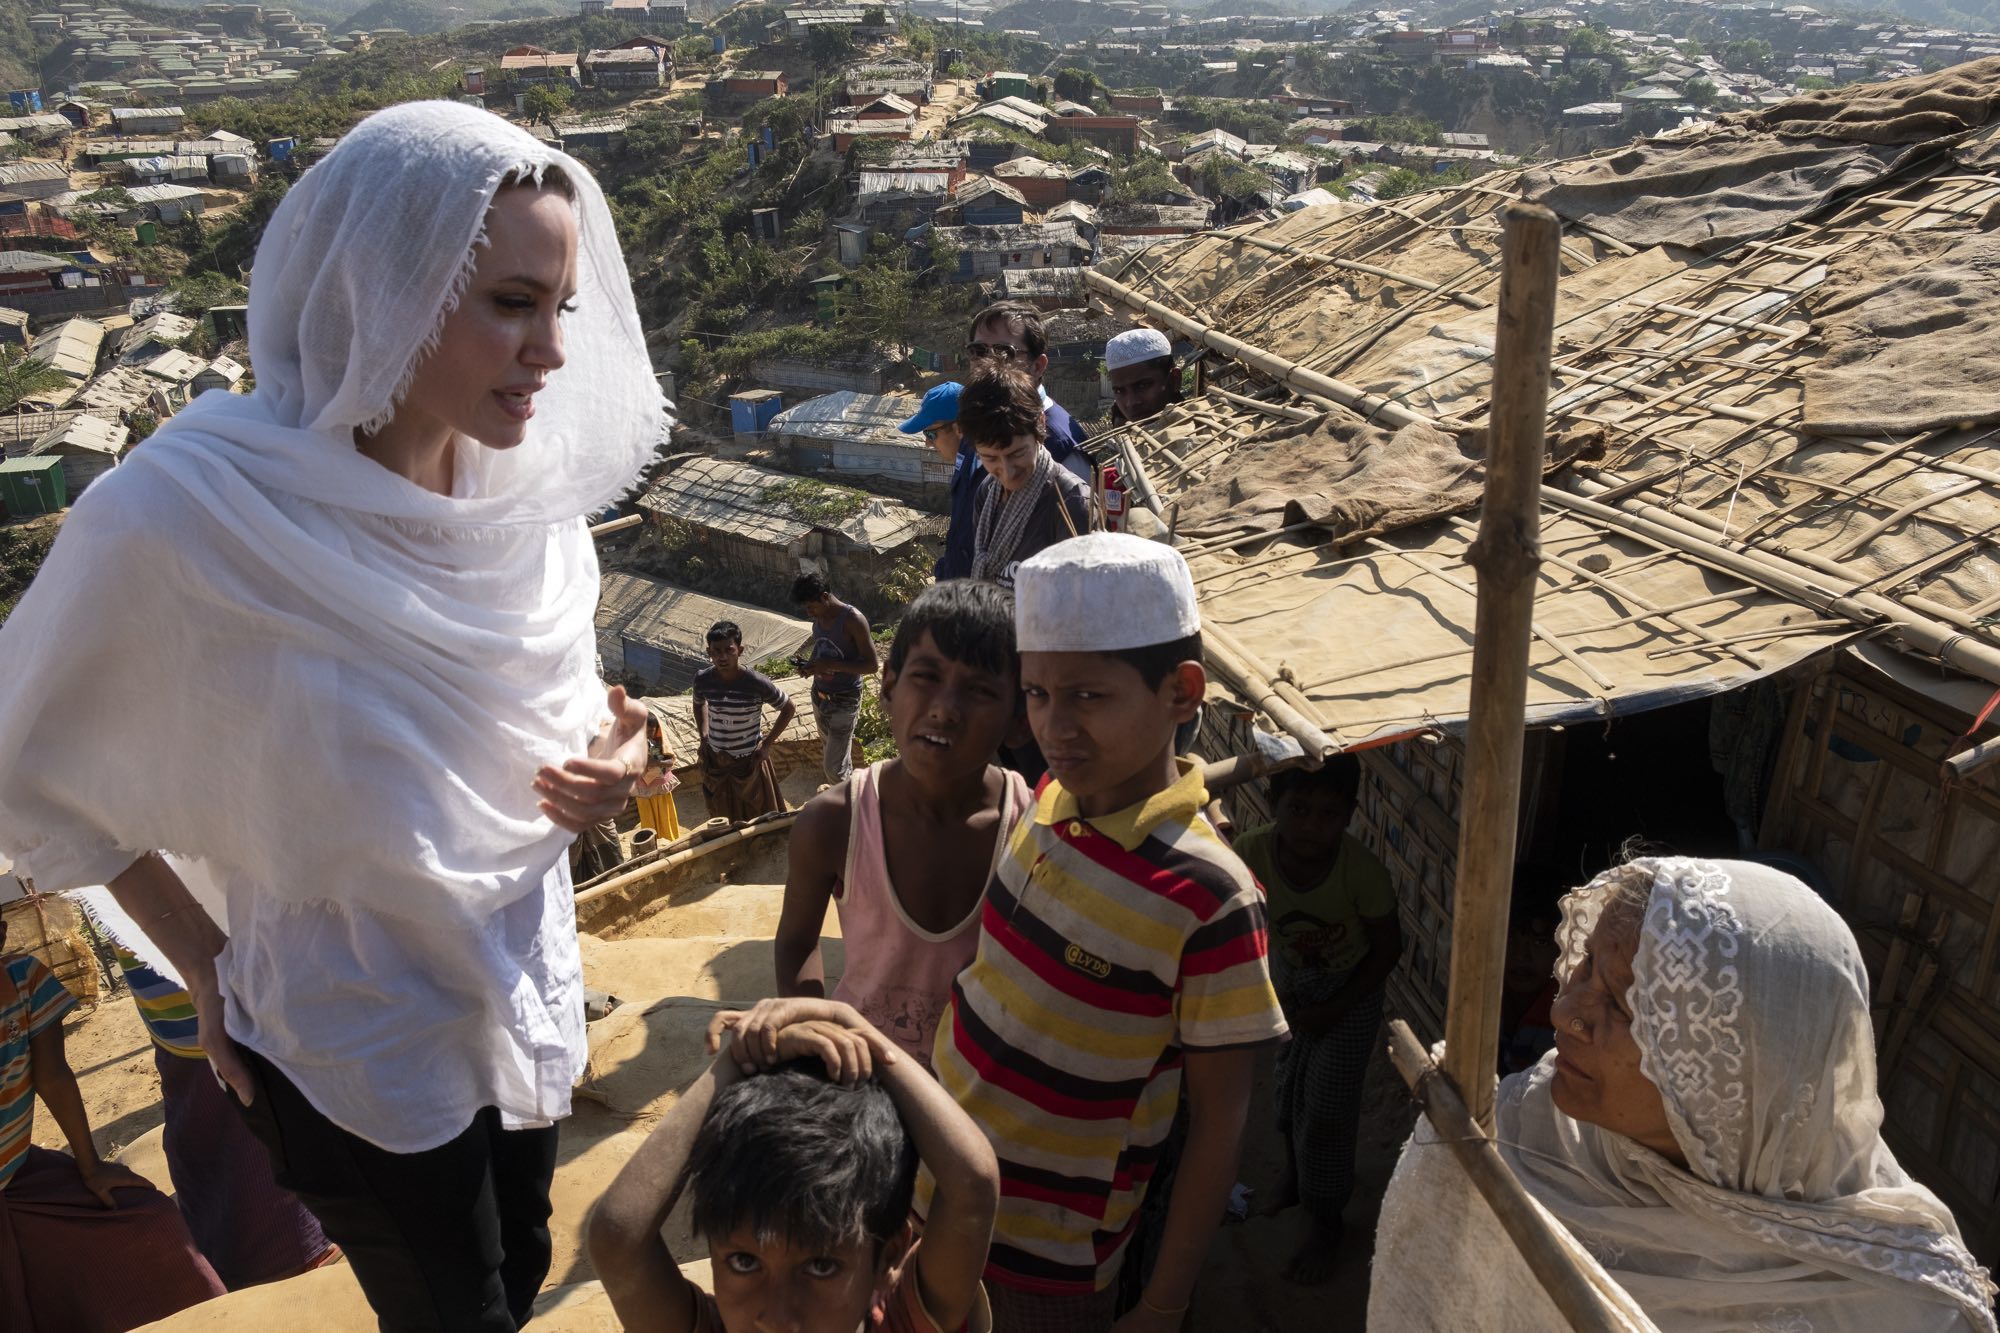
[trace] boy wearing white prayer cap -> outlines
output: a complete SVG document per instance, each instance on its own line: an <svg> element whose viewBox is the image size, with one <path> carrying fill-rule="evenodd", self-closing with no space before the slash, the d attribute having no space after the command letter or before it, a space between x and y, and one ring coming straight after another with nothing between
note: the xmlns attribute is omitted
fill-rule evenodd
<svg viewBox="0 0 2000 1333"><path fill-rule="evenodd" d="M1162 332L1142 326L1119 333L1106 343L1105 364L1114 395L1113 423L1143 420L1154 415L1170 403L1180 401L1181 387L1169 340Z"/></svg>
<svg viewBox="0 0 2000 1333"><path fill-rule="evenodd" d="M987 1273L997 1333L1029 1329L1132 1333L1178 1330L1236 1175L1257 1049L1287 1032L1267 969L1265 901L1249 871L1200 815L1207 799L1199 765L1174 756L1175 729L1194 715L1205 691L1198 612L1188 567L1173 549L1129 534L1092 533L1046 548L1016 571L1016 619L1029 721L1050 765L1033 814L1016 829L990 883L975 961L959 977L932 1056L939 1079L993 1142L1004 1180ZM1150 1276L1127 1311L1118 1309L1116 1283L1149 1190L1161 1171L1184 1082L1190 1119Z"/></svg>

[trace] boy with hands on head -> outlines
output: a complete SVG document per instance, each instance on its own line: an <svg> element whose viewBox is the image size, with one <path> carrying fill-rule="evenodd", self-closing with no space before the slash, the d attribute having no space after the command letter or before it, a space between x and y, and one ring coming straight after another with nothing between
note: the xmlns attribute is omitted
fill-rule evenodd
<svg viewBox="0 0 2000 1333"><path fill-rule="evenodd" d="M598 1201L587 1223L588 1250L624 1327L637 1333L750 1333L771 1328L816 1333L956 1333L987 1333L991 1326L980 1282L998 1193L997 1165L984 1137L926 1073L849 1006L820 998L765 1000L749 1011L719 1013L708 1031L715 1062L680 1098ZM660 1233L683 1187L692 1194L692 1221L709 1243L714 1294L704 1293L680 1272ZM913 1239L910 1210L919 1159L937 1181L931 1215L921 1242Z"/></svg>

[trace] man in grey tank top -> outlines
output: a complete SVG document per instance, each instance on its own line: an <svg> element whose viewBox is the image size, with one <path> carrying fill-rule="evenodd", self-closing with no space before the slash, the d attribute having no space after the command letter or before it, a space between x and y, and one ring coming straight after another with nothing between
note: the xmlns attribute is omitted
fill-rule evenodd
<svg viewBox="0 0 2000 1333"><path fill-rule="evenodd" d="M844 782L852 771L852 750L862 692L862 676L875 674L880 666L868 619L858 608L839 600L819 573L803 573L794 581L791 598L809 617L814 628L811 643L796 660L801 673L813 678L811 701L823 744L823 772L828 783Z"/></svg>

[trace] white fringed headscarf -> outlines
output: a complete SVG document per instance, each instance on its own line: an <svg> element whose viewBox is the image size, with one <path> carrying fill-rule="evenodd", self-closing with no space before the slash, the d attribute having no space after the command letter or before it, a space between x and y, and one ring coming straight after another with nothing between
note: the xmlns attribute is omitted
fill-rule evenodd
<svg viewBox="0 0 2000 1333"><path fill-rule="evenodd" d="M582 753L606 711L592 663L598 567L585 521L629 488L668 427L603 194L581 165L481 109L428 101L370 116L294 186L273 216L257 253L249 312L254 394L206 393L91 487L72 511L40 574L0 634L0 844L45 891L107 882L142 852L165 849L207 861L219 879L292 903L319 900L435 926L475 922L540 885L571 839L537 811L535 768ZM549 377L522 445L506 452L460 440L457 495L435 495L358 453L353 431L386 420L472 273L493 195L509 175L534 177L558 165L574 188L579 227L577 308L564 319L567 364Z"/></svg>
<svg viewBox="0 0 2000 1333"><path fill-rule="evenodd" d="M1576 1121L1555 1107L1550 1089L1553 1058L1502 1083L1496 1118L1500 1151L1532 1195L1563 1222L1663 1330L1890 1333L1993 1329L1993 1285L1961 1243L1951 1213L1932 1192L1907 1177L1883 1141L1866 970L1848 926L1801 881L1760 864L1664 858L1631 863L1651 877L1627 1001L1645 1075L1659 1090L1686 1169L1614 1132ZM1621 874L1614 870L1565 898L1558 976L1569 977Z"/></svg>

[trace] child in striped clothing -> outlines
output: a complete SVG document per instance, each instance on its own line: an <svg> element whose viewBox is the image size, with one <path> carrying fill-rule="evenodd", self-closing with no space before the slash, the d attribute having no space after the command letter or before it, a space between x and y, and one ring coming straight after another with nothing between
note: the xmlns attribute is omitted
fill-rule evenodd
<svg viewBox="0 0 2000 1333"><path fill-rule="evenodd" d="M718 621L706 632L706 650L712 666L697 673L693 686L693 710L699 738L699 754L709 815L741 823L786 808L769 754L795 715L795 706L770 677L742 663L743 642L740 628L732 621ZM768 706L776 710L776 718L768 733L762 728L763 709Z"/></svg>
<svg viewBox="0 0 2000 1333"><path fill-rule="evenodd" d="M975 961L959 977L933 1052L938 1079L994 1143L1003 1190L987 1272L997 1332L1169 1333L1179 1327L1236 1177L1257 1051L1287 1032L1267 968L1264 901L1251 875L1200 814L1207 799L1199 767L1174 755L1175 729L1194 715L1205 691L1196 603L1186 564L1170 548L1129 535L1093 534L1055 545L1021 565L1016 582L1016 620L1028 717L1050 771L987 891ZM1185 1090L1189 1124L1153 1270L1130 1311L1116 1311L1114 1285Z"/></svg>

